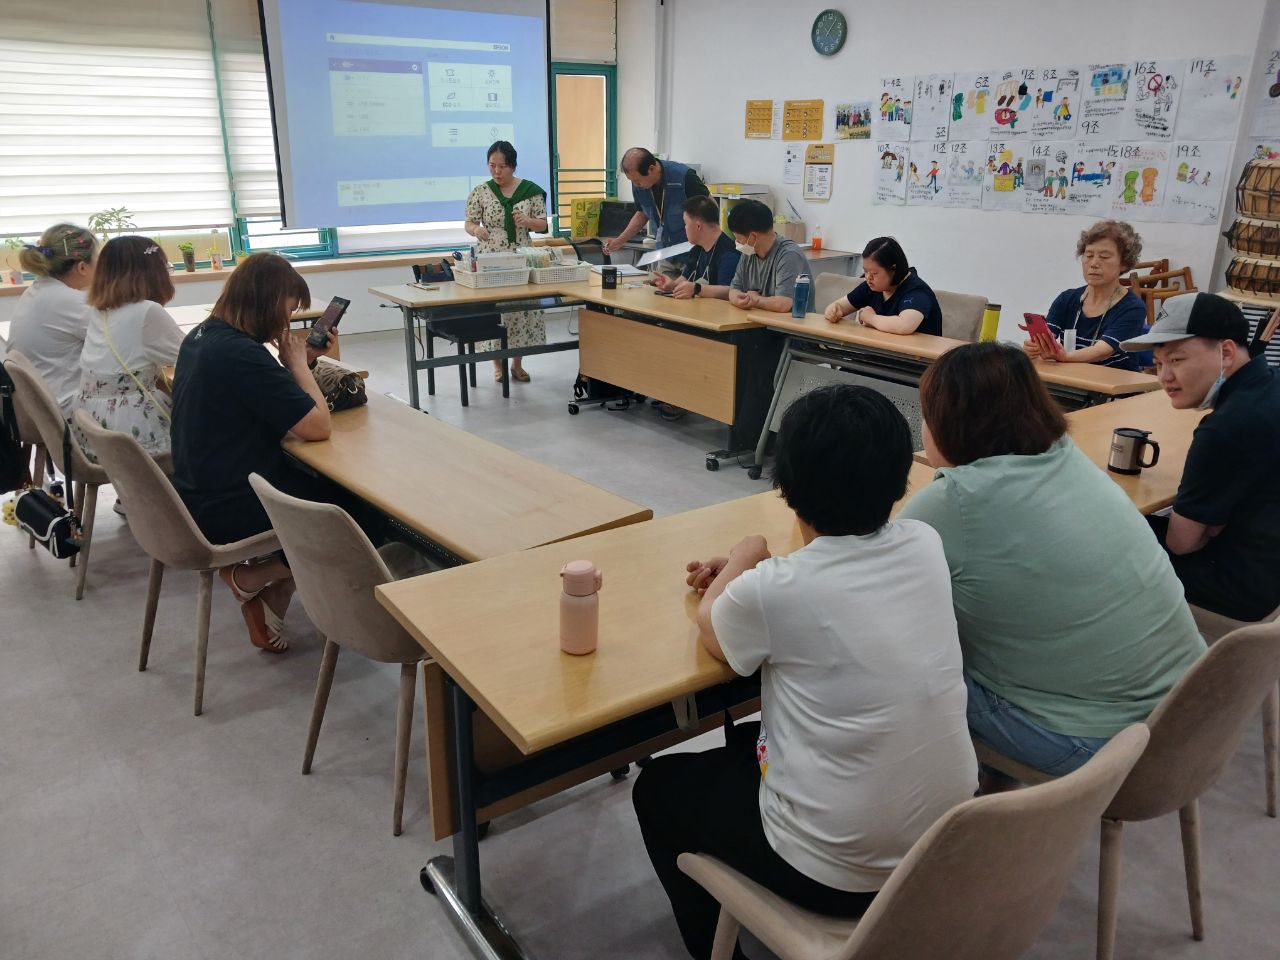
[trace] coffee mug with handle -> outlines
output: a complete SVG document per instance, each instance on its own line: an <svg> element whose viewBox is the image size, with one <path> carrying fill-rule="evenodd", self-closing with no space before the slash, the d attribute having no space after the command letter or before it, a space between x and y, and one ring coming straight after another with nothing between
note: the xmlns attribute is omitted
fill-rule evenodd
<svg viewBox="0 0 1280 960"><path fill-rule="evenodd" d="M1155 466L1159 459L1159 444L1149 438L1151 432L1137 428L1121 427L1114 431L1107 467L1110 471L1126 475L1137 475L1144 469ZM1143 449L1149 445L1152 451L1150 462L1143 461Z"/></svg>

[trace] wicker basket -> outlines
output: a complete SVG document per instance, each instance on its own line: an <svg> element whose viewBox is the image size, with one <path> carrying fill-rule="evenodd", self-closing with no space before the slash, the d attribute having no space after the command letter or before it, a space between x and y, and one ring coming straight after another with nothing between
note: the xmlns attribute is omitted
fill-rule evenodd
<svg viewBox="0 0 1280 960"><path fill-rule="evenodd" d="M529 268L503 268L484 271L472 271L454 270L454 280L464 286L474 288L488 288L521 285L529 283Z"/></svg>
<svg viewBox="0 0 1280 960"><path fill-rule="evenodd" d="M1280 220L1280 160L1252 160L1246 164L1236 189L1236 208L1239 216L1269 220Z"/></svg>
<svg viewBox="0 0 1280 960"><path fill-rule="evenodd" d="M576 262L572 264L563 264L547 267L531 269L531 283L538 284L560 283L587 280L590 273L590 264L583 262Z"/></svg>
<svg viewBox="0 0 1280 960"><path fill-rule="evenodd" d="M1233 252L1241 256L1280 259L1280 223L1248 218L1237 218L1228 231L1223 234Z"/></svg>
<svg viewBox="0 0 1280 960"><path fill-rule="evenodd" d="M1280 261L1243 257L1235 257L1226 271L1227 286L1232 290L1238 293L1257 298L1280 300Z"/></svg>

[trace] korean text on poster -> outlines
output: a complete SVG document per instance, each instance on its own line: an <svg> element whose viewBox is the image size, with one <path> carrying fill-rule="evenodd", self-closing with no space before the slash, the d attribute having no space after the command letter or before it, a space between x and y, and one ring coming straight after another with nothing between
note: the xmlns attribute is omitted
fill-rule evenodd
<svg viewBox="0 0 1280 960"><path fill-rule="evenodd" d="M874 205L901 205L905 203L906 189L907 144L903 142L878 142L875 146L875 182Z"/></svg>
<svg viewBox="0 0 1280 960"><path fill-rule="evenodd" d="M1034 84L1041 73L1041 68L1026 66L1000 71L994 79L995 108L992 115L992 122L988 131L990 139L1011 139L1030 135L1029 113L1035 101Z"/></svg>
<svg viewBox="0 0 1280 960"><path fill-rule="evenodd" d="M1082 77L1084 87L1077 131L1078 139L1092 141L1115 141L1127 138L1133 130L1131 94L1133 65L1129 63L1093 64L1086 68Z"/></svg>
<svg viewBox="0 0 1280 960"><path fill-rule="evenodd" d="M1261 88L1255 98L1254 106L1249 125L1249 136L1263 139L1280 137L1280 50L1272 50L1255 70L1253 79Z"/></svg>
<svg viewBox="0 0 1280 960"><path fill-rule="evenodd" d="M1227 141L1196 142L1178 141L1173 144L1162 219L1171 222L1214 224L1218 223L1233 143Z"/></svg>
<svg viewBox="0 0 1280 960"><path fill-rule="evenodd" d="M976 209L982 206L983 184L988 144L985 140L965 141L951 140L946 143L947 151L946 181L943 192L942 205L950 207Z"/></svg>
<svg viewBox="0 0 1280 960"><path fill-rule="evenodd" d="M944 205L944 191L946 184L948 155L946 141L911 144L908 155L907 193L906 200L908 205L921 206Z"/></svg>
<svg viewBox="0 0 1280 960"><path fill-rule="evenodd" d="M912 141L942 141L947 139L948 133L952 90L954 74L929 74L916 77L912 88L910 137Z"/></svg>
<svg viewBox="0 0 1280 960"><path fill-rule="evenodd" d="M873 120L872 131L877 140L895 142L905 142L909 140L912 111L911 91L912 79L908 77L890 77L881 79L879 100Z"/></svg>
<svg viewBox="0 0 1280 960"><path fill-rule="evenodd" d="M1132 116L1133 131L1129 139L1141 141L1156 140L1172 140L1187 62L1180 60L1161 60L1140 60L1134 66L1132 100L1133 111Z"/></svg>
<svg viewBox="0 0 1280 960"><path fill-rule="evenodd" d="M1245 97L1248 57L1243 55L1194 58L1188 61L1176 126L1177 140L1225 140L1234 139Z"/></svg>

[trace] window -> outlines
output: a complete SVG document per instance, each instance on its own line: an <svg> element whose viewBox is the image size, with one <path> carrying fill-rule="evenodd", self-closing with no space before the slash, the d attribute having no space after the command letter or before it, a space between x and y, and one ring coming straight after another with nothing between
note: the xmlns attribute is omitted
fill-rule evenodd
<svg viewBox="0 0 1280 960"><path fill-rule="evenodd" d="M241 247L246 253L260 252L265 250L312 256L329 256L332 252L329 231L321 229L284 229L278 217L240 219L239 224Z"/></svg>

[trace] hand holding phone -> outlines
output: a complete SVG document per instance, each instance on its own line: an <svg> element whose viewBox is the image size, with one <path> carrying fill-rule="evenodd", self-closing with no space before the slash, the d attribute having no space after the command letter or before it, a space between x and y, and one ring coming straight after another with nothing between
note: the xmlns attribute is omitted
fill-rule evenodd
<svg viewBox="0 0 1280 960"><path fill-rule="evenodd" d="M1025 324L1019 324L1019 329L1028 333L1029 338L1037 345L1040 359L1059 359L1064 352L1061 344L1051 332L1043 315L1028 313L1024 313Z"/></svg>
<svg viewBox="0 0 1280 960"><path fill-rule="evenodd" d="M315 320L306 341L307 345L317 350L323 350L328 347L330 340L329 333L335 330L350 304L350 300L334 296L321 316Z"/></svg>

